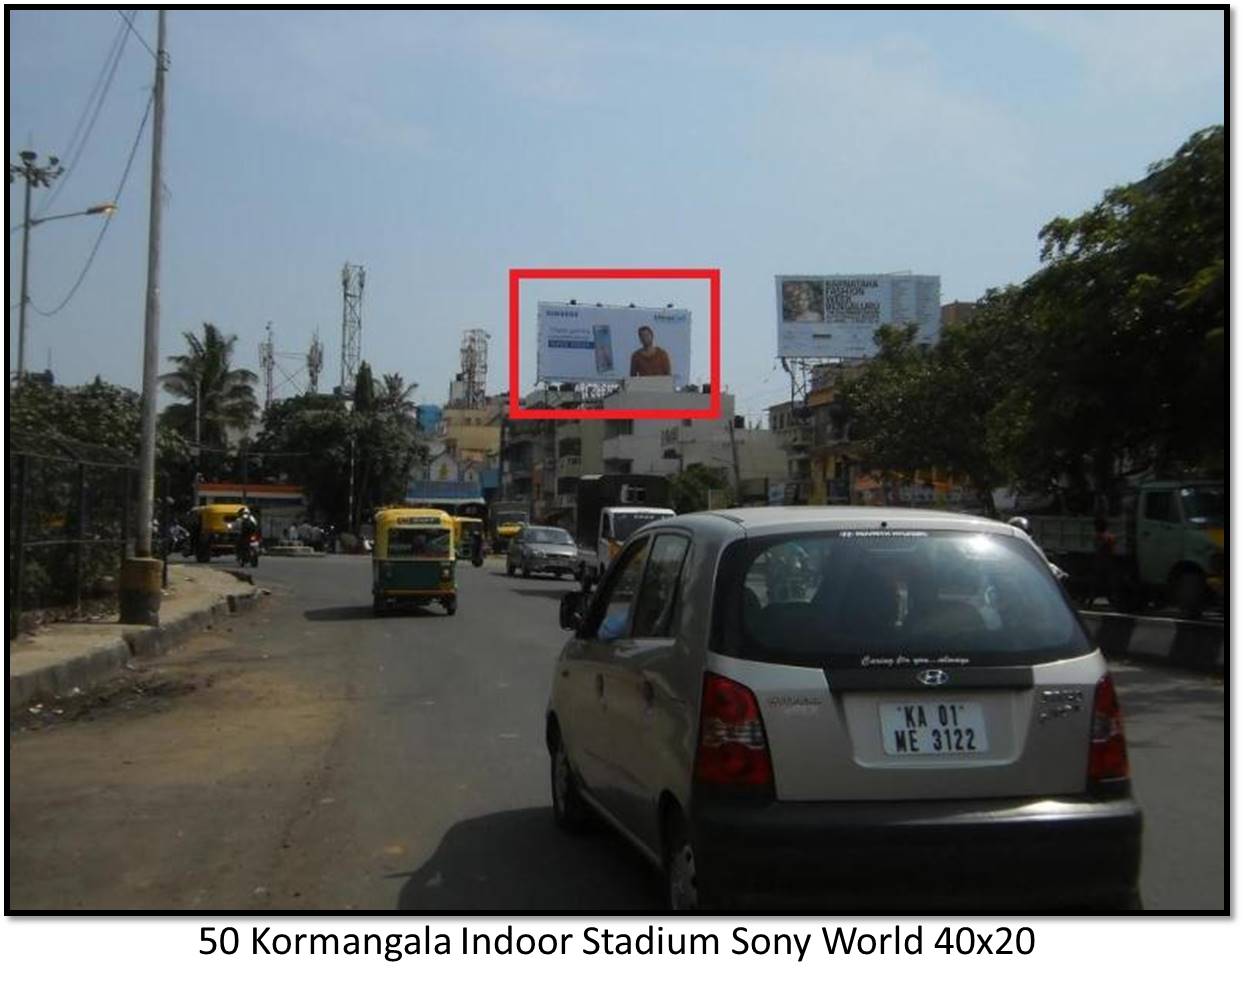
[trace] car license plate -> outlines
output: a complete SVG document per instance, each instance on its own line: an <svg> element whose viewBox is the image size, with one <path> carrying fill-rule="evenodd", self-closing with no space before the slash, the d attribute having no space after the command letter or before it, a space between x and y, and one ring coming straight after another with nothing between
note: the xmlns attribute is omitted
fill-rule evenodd
<svg viewBox="0 0 1243 990"><path fill-rule="evenodd" d="M944 756L988 752L988 743L982 707L979 703L948 700L940 701L909 701L887 702L879 706L885 754L895 756L918 755Z"/></svg>

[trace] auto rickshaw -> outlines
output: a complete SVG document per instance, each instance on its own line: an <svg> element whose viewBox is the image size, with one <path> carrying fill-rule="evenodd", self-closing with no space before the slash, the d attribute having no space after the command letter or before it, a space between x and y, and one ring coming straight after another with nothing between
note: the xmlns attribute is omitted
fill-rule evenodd
<svg viewBox="0 0 1243 990"><path fill-rule="evenodd" d="M373 606L376 614L382 614L389 605L404 602L440 602L451 616L457 609L453 517L441 510L412 508L381 509L375 516L375 538L373 548Z"/></svg>
<svg viewBox="0 0 1243 990"><path fill-rule="evenodd" d="M189 526L191 543L196 559L206 564L216 554L235 552L237 540L234 524L239 514L246 506L241 503L216 503L193 507Z"/></svg>
<svg viewBox="0 0 1243 990"><path fill-rule="evenodd" d="M471 557L476 535L482 537L483 529L483 520L474 517L456 516L452 518L455 529L455 538L457 557L463 559Z"/></svg>

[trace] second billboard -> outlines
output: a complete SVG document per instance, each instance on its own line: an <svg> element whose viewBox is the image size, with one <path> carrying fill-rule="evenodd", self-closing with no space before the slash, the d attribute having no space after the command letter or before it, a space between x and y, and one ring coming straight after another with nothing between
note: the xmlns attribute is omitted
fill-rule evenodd
<svg viewBox="0 0 1243 990"><path fill-rule="evenodd" d="M669 308L643 308L627 306L588 306L566 303L539 302L537 318L538 335L537 378L547 382L614 382L630 377L671 376L676 387L686 384L690 365L691 314L689 310Z"/></svg>
<svg viewBox="0 0 1243 990"><path fill-rule="evenodd" d="M870 275L777 276L778 356L786 357L858 359L874 357L876 350L874 334L881 325L915 323L919 326L917 341L931 345L936 343L940 329L940 276L877 274Z"/></svg>

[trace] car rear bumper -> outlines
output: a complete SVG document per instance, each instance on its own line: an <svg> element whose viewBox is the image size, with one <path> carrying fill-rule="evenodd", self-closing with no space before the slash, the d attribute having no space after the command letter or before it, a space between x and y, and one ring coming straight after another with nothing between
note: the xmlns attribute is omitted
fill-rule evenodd
<svg viewBox="0 0 1243 990"><path fill-rule="evenodd" d="M566 557L567 558L546 558L529 560L522 565L533 571L562 573L577 574L580 565L578 559Z"/></svg>
<svg viewBox="0 0 1243 990"><path fill-rule="evenodd" d="M1136 905L1141 852L1142 814L1132 798L1083 798L1033 800L874 802L775 802L762 806L725 803L700 803L691 821L699 870L711 887L760 904L801 902L903 913L918 910L982 911L1045 910L1074 913L1124 909Z"/></svg>

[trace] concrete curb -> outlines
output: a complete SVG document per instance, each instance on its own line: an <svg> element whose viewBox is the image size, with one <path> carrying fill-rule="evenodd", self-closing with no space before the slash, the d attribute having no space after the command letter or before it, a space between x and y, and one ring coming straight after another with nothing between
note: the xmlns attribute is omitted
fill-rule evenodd
<svg viewBox="0 0 1243 990"><path fill-rule="evenodd" d="M66 695L75 688L85 689L108 679L131 665L133 659L157 656L180 644L214 621L236 613L248 611L256 606L260 597L260 591L251 587L158 627L122 629L116 642L64 660L43 668L9 677L9 712L24 706L36 697Z"/></svg>
<svg viewBox="0 0 1243 990"><path fill-rule="evenodd" d="M1172 666L1204 673L1223 673L1225 666L1225 625L1220 623L1095 612L1084 612L1083 619L1099 648L1109 659L1126 659Z"/></svg>

